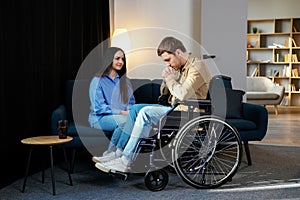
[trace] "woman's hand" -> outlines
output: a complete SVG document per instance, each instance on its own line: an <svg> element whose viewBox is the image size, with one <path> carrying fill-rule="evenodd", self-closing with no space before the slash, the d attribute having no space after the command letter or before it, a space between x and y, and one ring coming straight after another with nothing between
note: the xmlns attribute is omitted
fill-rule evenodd
<svg viewBox="0 0 300 200"><path fill-rule="evenodd" d="M121 109L120 114L126 116L129 114L129 111L127 110L122 110Z"/></svg>

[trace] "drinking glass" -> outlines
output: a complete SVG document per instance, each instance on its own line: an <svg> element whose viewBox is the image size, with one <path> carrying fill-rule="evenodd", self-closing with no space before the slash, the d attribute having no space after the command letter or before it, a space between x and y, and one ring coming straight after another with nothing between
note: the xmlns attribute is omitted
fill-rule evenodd
<svg viewBox="0 0 300 200"><path fill-rule="evenodd" d="M67 138L68 122L67 120L59 120L58 123L58 133L59 139L65 139Z"/></svg>

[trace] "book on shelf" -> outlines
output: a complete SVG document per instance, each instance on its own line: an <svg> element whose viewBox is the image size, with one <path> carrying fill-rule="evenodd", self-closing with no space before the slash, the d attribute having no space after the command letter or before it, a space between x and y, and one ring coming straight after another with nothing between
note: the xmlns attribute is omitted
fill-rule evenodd
<svg viewBox="0 0 300 200"><path fill-rule="evenodd" d="M279 69L278 77L283 77L284 75L283 69Z"/></svg>
<svg viewBox="0 0 300 200"><path fill-rule="evenodd" d="M267 77L272 77L273 75L273 69L269 69L266 74Z"/></svg>
<svg viewBox="0 0 300 200"><path fill-rule="evenodd" d="M292 39L293 46L296 47L297 47L297 45L294 39Z"/></svg>
<svg viewBox="0 0 300 200"><path fill-rule="evenodd" d="M298 32L295 26L293 26L293 30L294 32Z"/></svg>
<svg viewBox="0 0 300 200"><path fill-rule="evenodd" d="M291 62L291 55L289 54L285 54L284 57L284 62Z"/></svg>
<svg viewBox="0 0 300 200"><path fill-rule="evenodd" d="M285 66L286 68L285 76L287 77L291 77L291 67L289 66Z"/></svg>
<svg viewBox="0 0 300 200"><path fill-rule="evenodd" d="M292 77L298 77L298 69L292 69Z"/></svg>
<svg viewBox="0 0 300 200"><path fill-rule="evenodd" d="M292 54L292 62L298 62L297 54Z"/></svg>
<svg viewBox="0 0 300 200"><path fill-rule="evenodd" d="M290 44L290 40L285 40L285 47L290 47L289 42Z"/></svg>
<svg viewBox="0 0 300 200"><path fill-rule="evenodd" d="M274 77L279 76L279 70L275 69L273 75Z"/></svg>
<svg viewBox="0 0 300 200"><path fill-rule="evenodd" d="M285 76L286 76L286 72L287 66L285 64L282 70L282 77Z"/></svg>
<svg viewBox="0 0 300 200"><path fill-rule="evenodd" d="M288 77L286 71L287 71L286 68L282 68L284 69L279 69L278 72L278 77Z"/></svg>
<svg viewBox="0 0 300 200"><path fill-rule="evenodd" d="M270 60L262 60L259 62L264 63L270 63L272 61Z"/></svg>
<svg viewBox="0 0 300 200"><path fill-rule="evenodd" d="M250 75L251 77L258 76L258 69L259 68L255 67Z"/></svg>
<svg viewBox="0 0 300 200"><path fill-rule="evenodd" d="M285 106L289 105L288 104L289 96L284 96L284 97L281 102L280 105Z"/></svg>
<svg viewBox="0 0 300 200"><path fill-rule="evenodd" d="M260 41L256 41L254 45L254 48L259 48L260 47L259 42Z"/></svg>
<svg viewBox="0 0 300 200"><path fill-rule="evenodd" d="M286 39L285 42L285 47L286 47L290 48L292 45L292 39L290 36L287 41Z"/></svg>
<svg viewBox="0 0 300 200"><path fill-rule="evenodd" d="M292 37L288 37L290 38L287 40L285 40L285 47L294 47L292 46L297 47L297 45L295 41ZM273 44L274 46L274 43Z"/></svg>
<svg viewBox="0 0 300 200"><path fill-rule="evenodd" d="M295 84L291 84L290 86L291 86L290 90L291 88L291 91L295 92L296 91L296 87Z"/></svg>
<svg viewBox="0 0 300 200"><path fill-rule="evenodd" d="M274 44L268 46L268 48L284 48L287 46L280 44L276 43L272 43Z"/></svg>
<svg viewBox="0 0 300 200"><path fill-rule="evenodd" d="M269 70L270 74L271 77L272 75L275 77L290 77L291 75L291 67L286 65L284 65L284 67L280 69L271 69ZM272 73L273 71L273 74Z"/></svg>

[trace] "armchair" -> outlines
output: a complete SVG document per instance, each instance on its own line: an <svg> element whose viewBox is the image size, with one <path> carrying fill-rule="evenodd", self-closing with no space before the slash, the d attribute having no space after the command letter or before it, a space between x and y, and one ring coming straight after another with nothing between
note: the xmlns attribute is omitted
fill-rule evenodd
<svg viewBox="0 0 300 200"><path fill-rule="evenodd" d="M227 76L221 75L217 75L220 80L216 85L210 86L210 91L214 91L216 87L220 87L225 88L227 106L226 115L225 121L229 123L237 129L240 135L243 142L246 155L248 163L248 165L252 165L252 163L249 146L249 141L261 141L264 137L267 131L268 123L268 114L267 110L264 106L248 103L242 101L243 99L244 91L232 89L231 78ZM220 93L216 92L211 94L212 102L220 100Z"/></svg>
<svg viewBox="0 0 300 200"><path fill-rule="evenodd" d="M247 77L247 93L246 91L247 98L247 102L249 103L261 105L267 106L265 105L274 105L275 110L275 114L278 115L278 109L277 105L279 105L282 100L284 96L285 87L283 86L277 85L272 82L269 78L265 77Z"/></svg>

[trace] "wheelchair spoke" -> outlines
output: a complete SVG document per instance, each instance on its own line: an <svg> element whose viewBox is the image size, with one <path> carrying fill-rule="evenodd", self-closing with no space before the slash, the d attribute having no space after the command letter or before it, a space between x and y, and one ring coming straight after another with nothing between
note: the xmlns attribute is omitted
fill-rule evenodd
<svg viewBox="0 0 300 200"><path fill-rule="evenodd" d="M237 131L225 122L216 118L200 117L193 120L178 131L178 133L175 138L175 145L172 151L172 158L175 162L174 163L176 171L186 183L197 188L212 188L217 187L227 182L236 172L241 160L242 152L240 137Z"/></svg>

